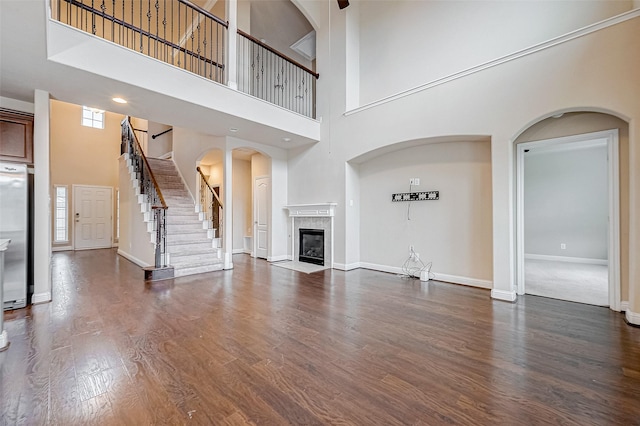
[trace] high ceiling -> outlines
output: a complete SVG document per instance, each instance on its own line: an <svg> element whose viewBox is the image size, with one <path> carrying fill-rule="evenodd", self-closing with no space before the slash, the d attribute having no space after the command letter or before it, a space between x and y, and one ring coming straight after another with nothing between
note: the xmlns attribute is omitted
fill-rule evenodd
<svg viewBox="0 0 640 426"><path fill-rule="evenodd" d="M49 92L52 98L76 104L89 105L117 113L133 116L173 126L182 127L217 136L229 136L288 149L315 142L313 139L282 130L282 126L272 126L206 107L199 103L193 103L133 84L106 77L93 72L66 65L47 58L47 49L52 50L51 45L47 46L46 27L46 2L42 0L0 0L0 96L27 102L33 102L35 88ZM133 102L123 106L113 103L110 99L117 94L123 95ZM84 33L79 33L76 37L79 47L87 37ZM203 84L200 78L193 81L199 85ZM230 132L230 128L241 129L236 133ZM273 112L282 116L282 111Z"/></svg>

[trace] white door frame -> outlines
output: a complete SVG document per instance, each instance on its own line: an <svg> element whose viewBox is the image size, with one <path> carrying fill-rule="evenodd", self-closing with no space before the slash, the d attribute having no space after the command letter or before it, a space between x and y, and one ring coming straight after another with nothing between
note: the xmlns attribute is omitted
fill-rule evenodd
<svg viewBox="0 0 640 426"><path fill-rule="evenodd" d="M253 196L252 200L253 222L253 242L252 246L253 251L251 255L253 258L257 258L258 243L257 222L257 210L258 206L256 201L257 195L255 190L258 180L265 179L269 179L269 192L267 195L267 236L268 240L267 247L267 255L265 259L269 259L270 255L270 242L271 225L270 221L271 215L271 186L272 184L270 175L262 175L254 177L252 189Z"/></svg>
<svg viewBox="0 0 640 426"><path fill-rule="evenodd" d="M525 293L524 250L524 154L525 150L534 147L551 146L565 144L585 142L597 139L606 139L608 163L608 213L609 217L608 238L608 258L609 308L615 311L620 311L621 300L620 279L620 226L619 183L619 144L618 129L609 130L557 138L521 143L517 145L516 154L516 282L517 294L521 295Z"/></svg>
<svg viewBox="0 0 640 426"><path fill-rule="evenodd" d="M113 224L114 214L114 188L109 186L94 185L76 184L72 184L73 210L71 214L71 218L73 226L73 238L72 245L74 252L76 249L76 242L77 234L76 236L77 229L75 212L76 214L77 210L77 205L76 188L81 187L100 188L109 190L111 194L110 197L110 213L109 217L111 238L110 248L113 246L114 238Z"/></svg>

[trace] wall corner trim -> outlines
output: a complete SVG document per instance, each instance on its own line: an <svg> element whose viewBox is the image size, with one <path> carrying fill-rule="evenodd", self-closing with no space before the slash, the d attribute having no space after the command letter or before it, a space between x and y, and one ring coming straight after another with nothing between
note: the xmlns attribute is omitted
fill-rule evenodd
<svg viewBox="0 0 640 426"><path fill-rule="evenodd" d="M492 281L473 278L452 275L437 273L433 272L434 277L433 280L446 282L479 288L492 289L493 285Z"/></svg>
<svg viewBox="0 0 640 426"><path fill-rule="evenodd" d="M121 256L139 266L143 268L152 266L154 266L145 262L126 252L119 248L116 253Z"/></svg>
<svg viewBox="0 0 640 426"><path fill-rule="evenodd" d="M286 255L272 256L268 257L267 260L269 262L276 262L280 261L289 260L289 255L285 254Z"/></svg>
<svg viewBox="0 0 640 426"><path fill-rule="evenodd" d="M491 298L493 299L511 302L515 302L517 297L516 292L514 291L506 291L502 290L492 289L491 292Z"/></svg>
<svg viewBox="0 0 640 426"><path fill-rule="evenodd" d="M635 313L627 309L625 313L625 318L628 323L635 326L640 326L640 313Z"/></svg>
<svg viewBox="0 0 640 426"><path fill-rule="evenodd" d="M360 262L355 262L353 263L348 264L338 263L334 263L334 267L333 268L337 270L348 271L360 268L361 266Z"/></svg>
<svg viewBox="0 0 640 426"><path fill-rule="evenodd" d="M52 299L52 297L51 292L45 292L43 293L35 293L33 294L31 303L34 304L49 303Z"/></svg>

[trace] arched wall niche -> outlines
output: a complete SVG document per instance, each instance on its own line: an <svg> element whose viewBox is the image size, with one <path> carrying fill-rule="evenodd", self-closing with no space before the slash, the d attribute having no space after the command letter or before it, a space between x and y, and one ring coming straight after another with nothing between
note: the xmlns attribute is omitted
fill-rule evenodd
<svg viewBox="0 0 640 426"><path fill-rule="evenodd" d="M363 154L349 162L357 173L360 243L360 262L363 267L401 274L411 245L426 265L432 262L432 277L449 282L491 288L493 275L492 234L491 138L487 136L450 135L402 142ZM392 193L439 191L439 201L392 202ZM420 179L419 185L410 185L410 179Z"/></svg>

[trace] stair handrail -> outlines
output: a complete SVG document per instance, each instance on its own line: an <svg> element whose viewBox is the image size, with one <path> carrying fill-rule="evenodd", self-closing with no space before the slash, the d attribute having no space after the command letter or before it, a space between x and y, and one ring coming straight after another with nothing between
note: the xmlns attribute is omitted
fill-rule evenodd
<svg viewBox="0 0 640 426"><path fill-rule="evenodd" d="M203 173L199 165L196 169L199 173L202 180L205 183L209 190L217 200L220 205L221 208L224 208L222 203L217 194L212 188L207 181L206 177Z"/></svg>
<svg viewBox="0 0 640 426"><path fill-rule="evenodd" d="M121 123L122 130L121 153L131 155L134 170L139 178L140 193L145 195L154 213L156 235L155 248L155 267L158 268L167 266L165 253L166 255L166 211L168 208L158 184L147 159L131 124L130 117L126 116Z"/></svg>
<svg viewBox="0 0 640 426"><path fill-rule="evenodd" d="M222 236L222 230L223 218L220 213L224 208L222 203L218 195L209 184L201 168L199 166L195 168L199 174L200 180L200 201L205 210L205 215L211 224L211 227L217 231L217 235L213 236L219 238ZM208 196L212 198L209 201ZM206 191L204 195L202 191ZM205 190L205 185L207 189Z"/></svg>

